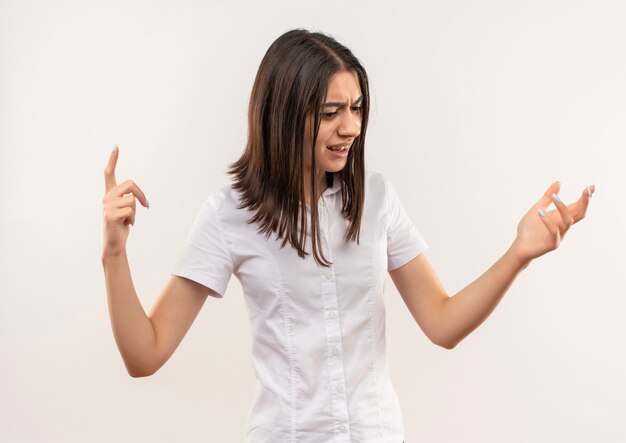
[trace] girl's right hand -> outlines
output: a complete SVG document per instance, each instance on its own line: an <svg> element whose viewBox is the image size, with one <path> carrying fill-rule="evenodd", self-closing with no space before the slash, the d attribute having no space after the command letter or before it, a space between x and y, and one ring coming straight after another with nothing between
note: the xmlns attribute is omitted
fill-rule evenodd
<svg viewBox="0 0 626 443"><path fill-rule="evenodd" d="M116 145L110 156L109 161L104 171L106 192L103 198L104 236L103 254L119 254L125 250L130 228L129 225L134 225L135 219L136 205L135 198L139 198L140 202L147 208L149 208L148 200L143 192L132 180L128 180L118 185L115 177L115 169L119 154L119 150Z"/></svg>

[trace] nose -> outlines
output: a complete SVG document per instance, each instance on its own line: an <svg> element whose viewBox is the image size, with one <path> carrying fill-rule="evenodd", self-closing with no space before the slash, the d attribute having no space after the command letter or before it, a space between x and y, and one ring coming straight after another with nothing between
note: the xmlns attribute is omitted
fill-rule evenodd
<svg viewBox="0 0 626 443"><path fill-rule="evenodd" d="M347 113L343 113L337 131L339 135L346 137L350 137L355 138L360 134L361 122L361 117L360 113L354 113L351 112Z"/></svg>

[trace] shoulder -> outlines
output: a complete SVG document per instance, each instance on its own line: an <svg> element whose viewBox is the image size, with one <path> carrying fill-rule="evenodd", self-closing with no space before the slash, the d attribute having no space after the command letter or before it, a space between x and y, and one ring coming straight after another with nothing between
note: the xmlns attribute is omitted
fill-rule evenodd
<svg viewBox="0 0 626 443"><path fill-rule="evenodd" d="M231 183L217 188L206 197L204 204L208 206L216 215L220 220L222 226L229 228L229 227L243 223L250 217L250 213L245 209L240 208L240 195L233 187Z"/></svg>
<svg viewBox="0 0 626 443"><path fill-rule="evenodd" d="M380 202L387 199L387 188L388 184L387 180L384 175L380 172L372 170L367 169L365 172L365 181L366 195L375 200Z"/></svg>
<svg viewBox="0 0 626 443"><path fill-rule="evenodd" d="M366 196L372 201L381 206L381 208L388 212L393 213L397 212L402 205L400 195L393 184L393 180L391 180L382 173L375 171L368 171L365 178L366 186Z"/></svg>
<svg viewBox="0 0 626 443"><path fill-rule="evenodd" d="M383 173L370 169L366 169L365 174L365 180L366 184L369 184L373 186L379 186L386 187L388 183L388 180Z"/></svg>
<svg viewBox="0 0 626 443"><path fill-rule="evenodd" d="M225 185L216 189L208 195L205 199L205 203L209 204L219 209L227 209L234 204L236 204L237 197L235 191L232 187L232 185Z"/></svg>

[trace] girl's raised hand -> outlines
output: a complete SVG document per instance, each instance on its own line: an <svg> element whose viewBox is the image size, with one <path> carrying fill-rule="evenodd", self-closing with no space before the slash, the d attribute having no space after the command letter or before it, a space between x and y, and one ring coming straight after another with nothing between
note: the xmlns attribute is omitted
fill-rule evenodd
<svg viewBox="0 0 626 443"><path fill-rule="evenodd" d="M149 208L148 200L143 192L132 180L128 180L118 185L115 177L115 169L119 154L119 150L115 144L104 172L105 182L105 194L103 198L104 236L103 254L119 254L125 250L130 228L129 225L134 225L136 208L135 197L139 198L140 202L147 208Z"/></svg>
<svg viewBox="0 0 626 443"><path fill-rule="evenodd" d="M559 198L560 182L557 181L551 185L542 197L524 216L519 223L517 229L517 236L512 246L514 252L521 262L526 264L533 259L558 248L567 231L571 226L584 218L587 210L589 200L595 191L595 185L586 188L577 202L566 206ZM545 211L551 202L555 203L556 209L551 211Z"/></svg>

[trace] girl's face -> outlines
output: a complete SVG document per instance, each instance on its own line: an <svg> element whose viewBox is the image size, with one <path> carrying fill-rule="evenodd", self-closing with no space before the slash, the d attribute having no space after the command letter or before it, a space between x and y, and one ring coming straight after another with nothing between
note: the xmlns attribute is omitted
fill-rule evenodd
<svg viewBox="0 0 626 443"><path fill-rule="evenodd" d="M360 133L362 119L361 114L361 107L362 97L357 75L354 71L340 71L332 76L330 80L326 99L321 109L320 124L315 150L315 156L317 167L318 183L325 185L324 172L337 172L343 169L347 161L352 143ZM305 187L308 182L308 177L311 167L309 158L312 141L313 127L313 116L309 116L309 121L305 129ZM330 147L336 148L345 147L344 151L332 151Z"/></svg>

